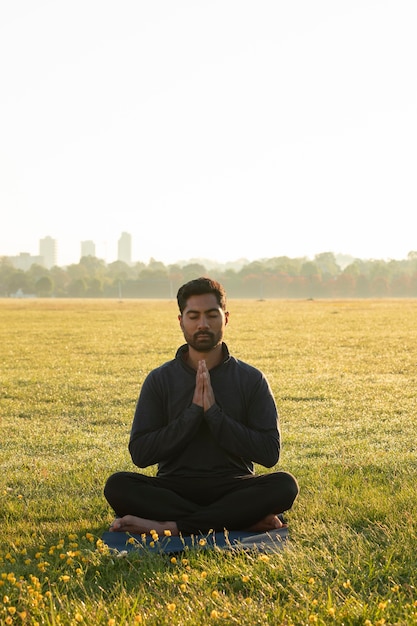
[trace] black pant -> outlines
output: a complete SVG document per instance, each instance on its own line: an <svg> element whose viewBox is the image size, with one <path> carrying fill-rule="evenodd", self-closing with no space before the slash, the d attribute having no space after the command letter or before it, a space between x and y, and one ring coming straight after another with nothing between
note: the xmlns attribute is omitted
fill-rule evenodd
<svg viewBox="0 0 417 626"><path fill-rule="evenodd" d="M168 476L152 477L133 472L118 472L109 477L105 487L104 494L117 516L132 515L156 521L175 521L180 532L184 535L201 532L229 530L241 530L251 526L269 514L278 514L290 509L298 493L298 486L294 476L285 472L278 472L256 476L250 475L234 477L226 476L194 477Z"/></svg>

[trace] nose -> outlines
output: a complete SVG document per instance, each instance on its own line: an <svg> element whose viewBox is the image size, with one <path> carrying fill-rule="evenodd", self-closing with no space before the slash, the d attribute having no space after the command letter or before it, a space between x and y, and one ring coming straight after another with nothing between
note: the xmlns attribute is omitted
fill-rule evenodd
<svg viewBox="0 0 417 626"><path fill-rule="evenodd" d="M204 315L202 315L199 319L198 329L205 329L209 327L209 325L208 318Z"/></svg>

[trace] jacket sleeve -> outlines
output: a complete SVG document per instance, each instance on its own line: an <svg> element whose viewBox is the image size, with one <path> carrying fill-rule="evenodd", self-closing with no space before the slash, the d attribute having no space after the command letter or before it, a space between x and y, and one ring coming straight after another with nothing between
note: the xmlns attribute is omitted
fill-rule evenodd
<svg viewBox="0 0 417 626"><path fill-rule="evenodd" d="M265 378L261 375L259 379L251 389L247 399L247 406L245 419L239 421L225 414L217 404L213 405L204 415L212 434L220 446L229 453L269 468L273 466L278 462L280 454L280 435L277 408L269 386Z"/></svg>
<svg viewBox="0 0 417 626"><path fill-rule="evenodd" d="M137 403L129 441L129 450L133 463L141 468L156 464L180 452L194 436L204 418L203 409L195 404L188 406L176 419L169 421L164 396L153 377L149 375L144 383Z"/></svg>

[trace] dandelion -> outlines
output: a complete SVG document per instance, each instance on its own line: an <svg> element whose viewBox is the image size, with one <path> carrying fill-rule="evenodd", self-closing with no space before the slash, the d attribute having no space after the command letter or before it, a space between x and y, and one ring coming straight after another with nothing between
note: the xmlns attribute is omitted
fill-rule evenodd
<svg viewBox="0 0 417 626"><path fill-rule="evenodd" d="M348 579L344 582L343 583L343 587L346 589L350 589L351 587L351 583L350 579Z"/></svg>
<svg viewBox="0 0 417 626"><path fill-rule="evenodd" d="M155 546L155 542L154 541L150 541L149 544L149 546L153 548Z"/></svg>
<svg viewBox="0 0 417 626"><path fill-rule="evenodd" d="M79 623L83 621L83 616L79 613L77 612L74 617L76 621L77 622Z"/></svg>
<svg viewBox="0 0 417 626"><path fill-rule="evenodd" d="M202 571L201 574L201 578L204 579L207 577L207 573L206 571Z"/></svg>
<svg viewBox="0 0 417 626"><path fill-rule="evenodd" d="M248 605L250 605L252 602L253 601L251 597L248 597L244 599L244 603Z"/></svg>
<svg viewBox="0 0 417 626"><path fill-rule="evenodd" d="M184 558L182 560L182 564L184 565L188 565L189 563L188 559Z"/></svg>
<svg viewBox="0 0 417 626"><path fill-rule="evenodd" d="M134 544L135 542L135 541L134 537L130 537L127 541L128 544Z"/></svg>
<svg viewBox="0 0 417 626"><path fill-rule="evenodd" d="M25 621L27 616L27 612L25 611L20 611L22 612L18 612L18 614L22 621Z"/></svg>
<svg viewBox="0 0 417 626"><path fill-rule="evenodd" d="M65 583L68 583L70 580L70 576L68 575L61 575L60 578L61 581Z"/></svg>
<svg viewBox="0 0 417 626"><path fill-rule="evenodd" d="M387 601L381 601L378 606L379 609L381 610L385 610L387 606Z"/></svg>
<svg viewBox="0 0 417 626"><path fill-rule="evenodd" d="M242 575L242 581L243 583L247 583L250 579L250 577L246 575Z"/></svg>
<svg viewBox="0 0 417 626"><path fill-rule="evenodd" d="M314 577L310 577L308 580L308 584L312 585L315 584L315 580Z"/></svg>
<svg viewBox="0 0 417 626"><path fill-rule="evenodd" d="M177 561L176 557L172 557L170 560L170 561L172 564L176 564L177 562Z"/></svg>
<svg viewBox="0 0 417 626"><path fill-rule="evenodd" d="M400 589L400 585L397 584L392 587L391 586L391 591L394 593L398 593Z"/></svg>
<svg viewBox="0 0 417 626"><path fill-rule="evenodd" d="M168 537L172 536L171 535L171 531L169 529L165 529L164 531L164 535Z"/></svg>
<svg viewBox="0 0 417 626"><path fill-rule="evenodd" d="M3 603L6 604L10 602L10 600L8 596L6 594L3 598Z"/></svg>
<svg viewBox="0 0 417 626"><path fill-rule="evenodd" d="M9 608L7 609L10 615L14 615L16 612L16 607L12 606L9 606L11 607L7 607Z"/></svg>
<svg viewBox="0 0 417 626"><path fill-rule="evenodd" d="M91 533L87 532L85 536L88 541L92 542L94 541L94 537Z"/></svg>
<svg viewBox="0 0 417 626"><path fill-rule="evenodd" d="M138 614L134 617L134 622L135 624L142 623L142 616Z"/></svg>
<svg viewBox="0 0 417 626"><path fill-rule="evenodd" d="M217 590L213 590L211 595L213 599L217 599L219 595L218 591Z"/></svg>
<svg viewBox="0 0 417 626"><path fill-rule="evenodd" d="M184 592L188 589L187 588L186 584L182 583L180 586L180 590Z"/></svg>
<svg viewBox="0 0 417 626"><path fill-rule="evenodd" d="M113 618L109 618L108 622L108 626L115 626L116 622L117 621Z"/></svg>
<svg viewBox="0 0 417 626"><path fill-rule="evenodd" d="M174 603L168 603L167 606L167 610L171 612L174 612L176 608L176 604Z"/></svg>
<svg viewBox="0 0 417 626"><path fill-rule="evenodd" d="M207 543L206 539L202 538L199 541L199 545L201 546L205 546Z"/></svg>
<svg viewBox="0 0 417 626"><path fill-rule="evenodd" d="M318 622L318 616L315 614L310 614L309 617L309 623L314 624Z"/></svg>
<svg viewBox="0 0 417 626"><path fill-rule="evenodd" d="M5 620L4 619L6 625L8 626L12 624L13 624L13 619L10 615L6 617Z"/></svg>
<svg viewBox="0 0 417 626"><path fill-rule="evenodd" d="M263 561L264 562L269 562L270 559L269 558L266 554L263 554L259 556L259 560Z"/></svg>
<svg viewBox="0 0 417 626"><path fill-rule="evenodd" d="M189 578L190 577L186 574L182 574L181 578L183 581L184 582L188 582Z"/></svg>
<svg viewBox="0 0 417 626"><path fill-rule="evenodd" d="M211 612L210 616L212 619L216 619L220 616L219 615L218 611L217 611L213 609Z"/></svg>
<svg viewBox="0 0 417 626"><path fill-rule="evenodd" d="M333 607L331 607L328 609L328 613L331 617L335 617L336 611L337 610Z"/></svg>

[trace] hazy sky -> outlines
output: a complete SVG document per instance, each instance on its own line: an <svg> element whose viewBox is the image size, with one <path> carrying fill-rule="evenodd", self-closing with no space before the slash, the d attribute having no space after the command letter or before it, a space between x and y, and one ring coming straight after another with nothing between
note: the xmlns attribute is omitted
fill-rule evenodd
<svg viewBox="0 0 417 626"><path fill-rule="evenodd" d="M243 257L250 260L281 255L310 257L327 250L365 258L406 258L408 251L417 250L417 77L417 0L14 0L3 0L0 4L0 255L15 255L22 251L38 254L38 239L49 235L58 240L58 265L79 261L81 240L94 239L98 256L110 262L117 258L117 241L122 230L133 234L133 259L148 262L151 256L165 263L198 257L229 261Z"/></svg>

